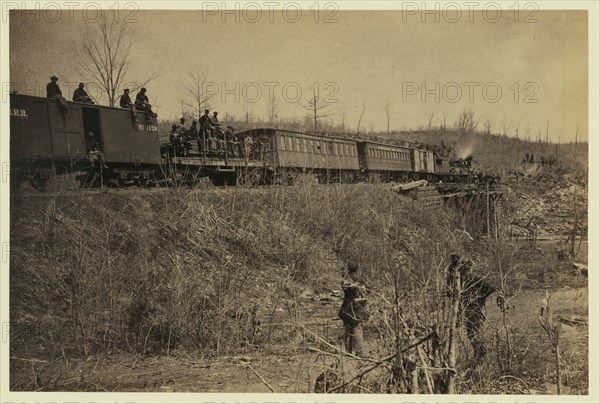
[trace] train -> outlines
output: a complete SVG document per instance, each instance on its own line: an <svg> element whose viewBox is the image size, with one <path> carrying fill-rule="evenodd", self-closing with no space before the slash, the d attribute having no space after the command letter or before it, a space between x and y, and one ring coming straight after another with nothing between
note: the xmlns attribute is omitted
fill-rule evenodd
<svg viewBox="0 0 600 404"><path fill-rule="evenodd" d="M232 141L221 150L210 149L204 137L191 140L182 153L162 139L156 118L146 116L144 112L94 104L79 103L14 93L10 95L10 140L11 180L16 187L26 181L36 188L44 188L51 175L75 174L81 186L122 186L192 185L206 178L217 185L293 183L298 177L308 175L320 182L395 181L402 182L423 179L433 182L477 182L469 160L456 161L427 149L346 138L342 136L268 128L251 129L235 133Z"/></svg>

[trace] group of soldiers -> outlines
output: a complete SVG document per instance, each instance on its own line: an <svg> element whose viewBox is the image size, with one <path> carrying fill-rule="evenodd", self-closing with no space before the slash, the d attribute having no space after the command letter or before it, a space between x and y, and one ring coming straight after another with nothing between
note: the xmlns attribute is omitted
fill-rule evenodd
<svg viewBox="0 0 600 404"><path fill-rule="evenodd" d="M58 83L59 78L54 75L50 78L51 82L47 84L47 98L57 98L62 101L65 101L62 95L62 92ZM72 101L77 102L83 103L94 104L94 102L85 90L85 83L79 83L78 88L74 92L72 97Z"/></svg>
<svg viewBox="0 0 600 404"><path fill-rule="evenodd" d="M482 328L486 320L485 309L487 298L497 290L483 279L473 274L473 263L469 260L462 260L458 254L452 254L447 273L447 297L458 299L459 309L459 314L456 320L456 329L465 328L473 350L475 363L480 363L487 353L482 334ZM350 260L342 280L342 288L344 295L343 302L338 314L344 325L344 343L346 351L360 357L364 355L364 339L362 326L370 317L367 304L367 300L370 290L369 286L360 273L358 262ZM497 300L499 307L504 304L502 295L500 293ZM460 287L456 289L454 283L456 277L460 278Z"/></svg>
<svg viewBox="0 0 600 404"><path fill-rule="evenodd" d="M129 96L130 90L131 89L125 88L123 94L120 96L119 105L122 108L131 110L134 120L137 120L136 111L144 111L146 121L151 123L152 118L156 118L159 115L152 111L152 107L146 94L148 90L144 87L142 87L136 96L134 103Z"/></svg>
<svg viewBox="0 0 600 404"><path fill-rule="evenodd" d="M129 96L130 89L126 88L120 98L119 104L121 108L132 110L133 117L137 122L136 111L144 111L145 113L146 121L150 121L158 116L157 114L152 111L152 107L146 94L147 90L146 88L142 87L136 96L134 103ZM66 111L66 101L58 84L59 77L53 75L51 78L51 82L47 84L47 98L54 98L58 99L62 111ZM73 92L72 101L81 103L94 104L93 100L85 90L85 83L79 83L78 88Z"/></svg>
<svg viewBox="0 0 600 404"><path fill-rule="evenodd" d="M235 133L235 128L229 125L223 130L219 122L218 116L218 112L214 111L212 117L209 110L205 110L199 121L193 120L190 128L185 127L186 118L182 117L179 124L172 125L170 133L170 147L176 156L187 156L193 147L192 141L196 141L199 153L208 153L215 155L237 157L242 157L254 159L262 159L266 150L268 149L269 140L267 136L259 136L255 138L248 133L245 135Z"/></svg>
<svg viewBox="0 0 600 404"><path fill-rule="evenodd" d="M539 159L539 164L544 165L553 165L557 163L557 159L555 158L548 158L542 155ZM522 160L522 164L535 164L536 162L535 157L533 153L532 154L526 153L525 158Z"/></svg>

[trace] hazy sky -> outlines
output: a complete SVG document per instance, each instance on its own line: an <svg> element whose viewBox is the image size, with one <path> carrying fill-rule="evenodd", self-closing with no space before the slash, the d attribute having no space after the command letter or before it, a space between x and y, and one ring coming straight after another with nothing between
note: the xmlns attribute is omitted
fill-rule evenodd
<svg viewBox="0 0 600 404"><path fill-rule="evenodd" d="M251 10L234 15L198 11L120 11L120 20L129 16L128 29L136 33L137 43L131 55L132 65L130 79L135 81L154 73L160 75L147 86L150 100L161 118L177 118L180 114L187 73L199 69L205 71L215 93L210 105L223 116L228 113L240 118L248 108L256 117L266 118L269 89L273 89L282 118L303 116L308 112L301 107L312 94L315 84L330 103L326 110L336 124L344 121L349 130L355 130L362 108L366 106L361 130L386 130L385 104L389 104L391 129L408 129L426 125L430 115L434 114L433 125L440 125L445 115L448 126L454 124L458 113L466 108L473 110L482 122L490 121L494 132L505 131L514 137L516 125L522 138L528 129L533 140L540 130L544 139L548 121L551 141L574 139L575 131L579 126L579 139L587 139L588 95L588 17L585 11L539 11L532 15L503 11L498 22L493 11L484 16L481 11L432 15L409 14L398 11L358 11L316 12L304 10L300 15L293 10L269 12L265 7L260 15ZM78 72L68 45L97 22L93 9L87 15L80 11L62 14L13 12L10 16L10 69L12 88L25 93L44 92L50 76L56 73L64 93L70 96L77 82L90 80ZM526 16L538 22L525 23ZM298 89L303 93L296 103Z"/></svg>

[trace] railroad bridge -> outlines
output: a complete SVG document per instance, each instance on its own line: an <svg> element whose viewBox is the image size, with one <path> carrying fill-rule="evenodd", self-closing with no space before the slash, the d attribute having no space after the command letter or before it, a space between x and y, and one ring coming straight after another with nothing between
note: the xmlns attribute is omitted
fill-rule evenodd
<svg viewBox="0 0 600 404"><path fill-rule="evenodd" d="M488 183L441 183L428 185L425 181L415 181L415 182L394 187L396 191L410 196L422 206L432 209L451 208L459 213L461 222L464 229L472 233L494 237L498 237L499 221L499 215L502 208L502 201L505 190L504 186Z"/></svg>

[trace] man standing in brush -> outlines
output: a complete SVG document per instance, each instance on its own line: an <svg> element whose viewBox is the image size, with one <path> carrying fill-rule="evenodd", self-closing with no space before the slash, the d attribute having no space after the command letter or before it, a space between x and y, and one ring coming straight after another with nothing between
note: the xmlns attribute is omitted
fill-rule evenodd
<svg viewBox="0 0 600 404"><path fill-rule="evenodd" d="M344 342L346 351L362 357L363 353L364 341L362 325L369 317L367 310L366 294L368 293L368 287L365 281L359 273L359 266L356 261L350 260L347 265L347 270L344 274L342 282L342 287L344 294L344 299L338 315L344 324Z"/></svg>
<svg viewBox="0 0 600 404"><path fill-rule="evenodd" d="M487 352L484 342L482 332L482 328L486 319L485 309L486 299L497 290L487 283L484 279L477 276L473 273L473 264L471 260L466 261L462 260L458 254L452 254L447 276L448 290L448 296L452 297L453 293L454 277L460 274L459 307L459 316L457 320L457 327L463 322L473 349L475 362L479 363L485 356Z"/></svg>

